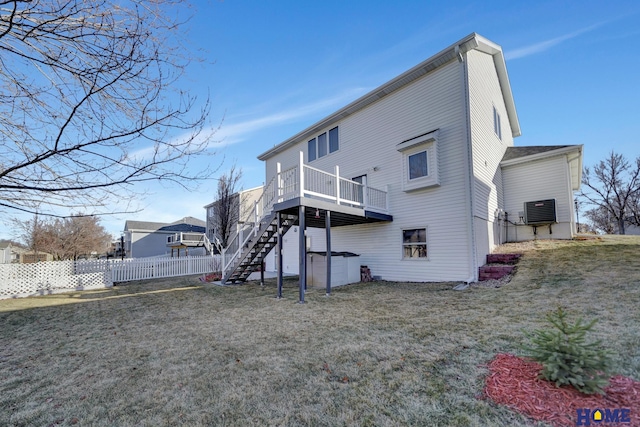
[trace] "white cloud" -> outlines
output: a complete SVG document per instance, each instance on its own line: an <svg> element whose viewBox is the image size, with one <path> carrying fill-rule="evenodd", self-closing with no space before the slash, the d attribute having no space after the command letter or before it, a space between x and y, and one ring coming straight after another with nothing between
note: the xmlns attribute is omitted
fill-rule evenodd
<svg viewBox="0 0 640 427"><path fill-rule="evenodd" d="M229 119L229 124L223 124L217 132L214 139L221 142L223 146L229 145L244 141L248 135L252 134L261 130L288 123L307 117L316 116L328 110L338 108L353 100L365 92L366 88L351 88L353 89L344 90L340 95L324 99L310 104L298 106L242 121L234 122L233 119Z"/></svg>
<svg viewBox="0 0 640 427"><path fill-rule="evenodd" d="M591 31L607 23L608 21L592 25L588 27L554 38L537 43L517 49L505 52L505 59L510 60L521 58L546 51L557 45Z"/></svg>

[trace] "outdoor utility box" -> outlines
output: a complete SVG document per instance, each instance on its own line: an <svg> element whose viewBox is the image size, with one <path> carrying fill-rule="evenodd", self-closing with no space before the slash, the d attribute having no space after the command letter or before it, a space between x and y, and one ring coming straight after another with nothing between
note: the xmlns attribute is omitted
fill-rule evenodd
<svg viewBox="0 0 640 427"><path fill-rule="evenodd" d="M360 282L360 266L359 255L349 252L331 252L331 286L334 287L352 283ZM327 256L327 252L307 252L307 284L311 286L326 287L326 278Z"/></svg>
<svg viewBox="0 0 640 427"><path fill-rule="evenodd" d="M556 199L548 199L546 200L541 200L537 201L525 202L525 223L528 225L539 225L557 223L556 206Z"/></svg>

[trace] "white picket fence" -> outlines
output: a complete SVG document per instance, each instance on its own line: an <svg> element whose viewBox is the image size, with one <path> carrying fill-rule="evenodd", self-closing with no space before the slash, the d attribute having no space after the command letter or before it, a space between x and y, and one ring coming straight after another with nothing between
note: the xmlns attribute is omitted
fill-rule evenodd
<svg viewBox="0 0 640 427"><path fill-rule="evenodd" d="M156 278L203 274L215 271L220 271L221 260L219 255L213 256L191 256L179 258L153 258L114 260L91 260L43 262L30 264L0 264L0 299L49 294L79 290L85 290L111 287L114 283Z"/></svg>

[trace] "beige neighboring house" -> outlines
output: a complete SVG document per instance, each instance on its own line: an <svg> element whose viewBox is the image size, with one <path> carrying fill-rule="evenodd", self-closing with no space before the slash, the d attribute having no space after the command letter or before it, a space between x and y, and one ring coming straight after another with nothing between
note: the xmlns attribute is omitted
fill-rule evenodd
<svg viewBox="0 0 640 427"><path fill-rule="evenodd" d="M23 253L27 252L26 249L19 246L14 245L9 241L2 241L0 244L0 264L11 263L18 263L22 262L21 257Z"/></svg>
<svg viewBox="0 0 640 427"><path fill-rule="evenodd" d="M263 191L263 186L253 188L239 191L232 196L240 200L238 204L240 210L237 214L238 221L243 221L252 212L254 205L262 195ZM203 207L206 209L206 235L211 242L215 242L216 232L215 226L216 208L219 203L217 200Z"/></svg>

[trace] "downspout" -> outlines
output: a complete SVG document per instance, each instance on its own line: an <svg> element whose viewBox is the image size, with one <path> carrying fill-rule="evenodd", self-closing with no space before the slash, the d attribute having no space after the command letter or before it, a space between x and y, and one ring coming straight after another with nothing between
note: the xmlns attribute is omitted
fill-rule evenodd
<svg viewBox="0 0 640 427"><path fill-rule="evenodd" d="M466 144L467 166L465 169L465 177L467 181L466 190L466 207L469 214L469 219L467 227L469 250L468 256L470 260L470 268L469 277L466 281L467 283L476 282L478 276L477 253L475 237L474 212L474 185L473 180L472 141L471 130L470 107L467 60L466 62L459 50L459 46L455 46L456 55L461 66L461 78L463 86L463 99L466 127Z"/></svg>

